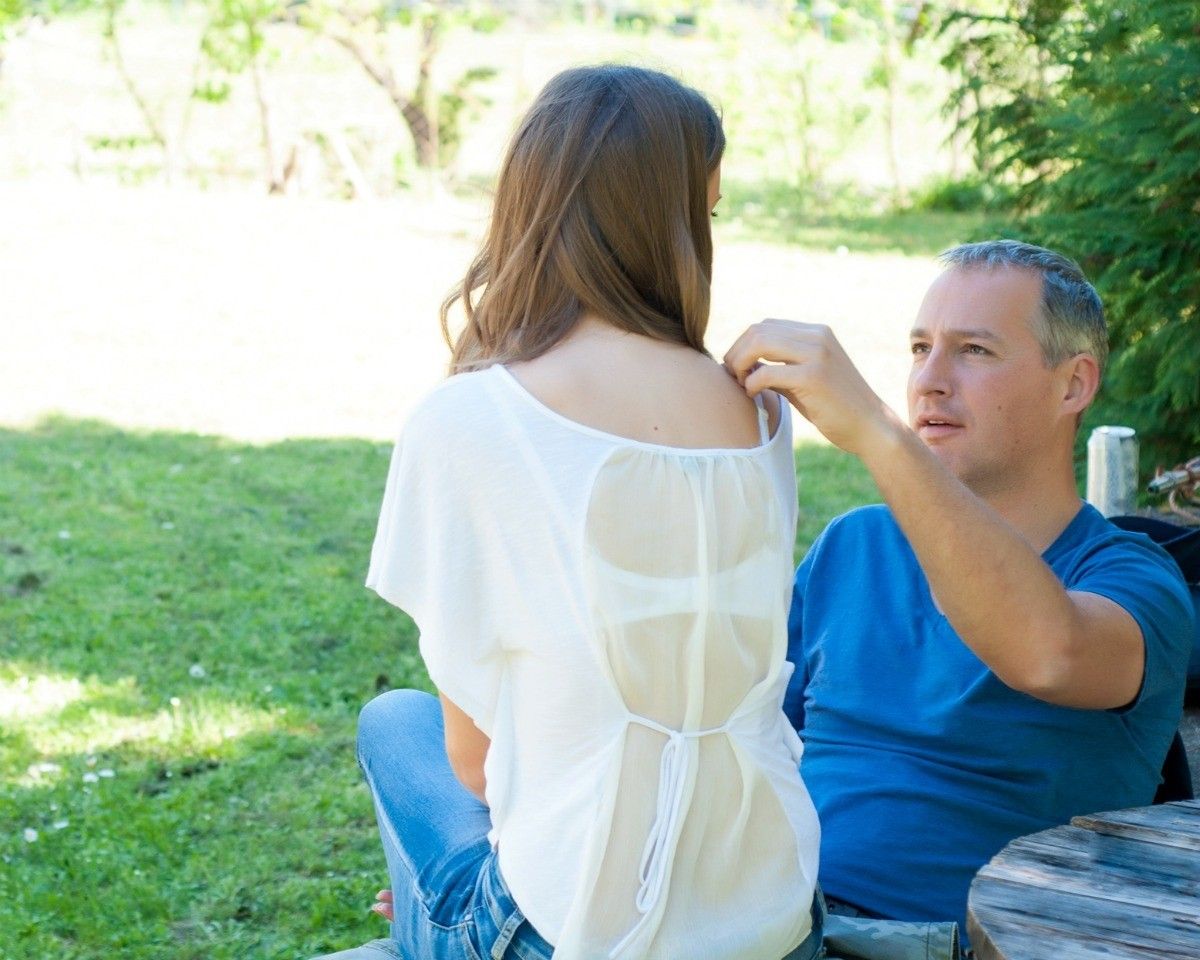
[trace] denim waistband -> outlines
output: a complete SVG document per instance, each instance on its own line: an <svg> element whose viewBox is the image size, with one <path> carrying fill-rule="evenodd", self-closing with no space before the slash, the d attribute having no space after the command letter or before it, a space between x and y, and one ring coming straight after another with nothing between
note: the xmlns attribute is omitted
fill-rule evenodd
<svg viewBox="0 0 1200 960"><path fill-rule="evenodd" d="M497 854L493 850L482 872L480 887L483 905L494 928L491 949L489 960L502 960L508 951L508 960L551 960L553 948L527 921L500 874ZM826 911L824 900L818 888L812 903L812 928L807 938L782 960L816 960L820 955Z"/></svg>
<svg viewBox="0 0 1200 960"><path fill-rule="evenodd" d="M482 897L482 904L494 928L494 936L488 960L500 960L508 953L510 960L550 960L554 948L542 938L527 920L513 898L499 871L497 852L493 851L489 856L481 875L480 890Z"/></svg>

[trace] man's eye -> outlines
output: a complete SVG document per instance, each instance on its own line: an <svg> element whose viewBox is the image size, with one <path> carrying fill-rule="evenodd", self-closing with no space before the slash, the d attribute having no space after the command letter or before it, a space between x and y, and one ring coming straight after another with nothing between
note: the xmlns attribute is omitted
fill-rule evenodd
<svg viewBox="0 0 1200 960"><path fill-rule="evenodd" d="M967 344L963 347L965 352L975 355L987 355L991 352L986 348L978 344Z"/></svg>
<svg viewBox="0 0 1200 960"><path fill-rule="evenodd" d="M923 354L928 352L928 345L923 343L911 343L911 351L913 355Z"/></svg>

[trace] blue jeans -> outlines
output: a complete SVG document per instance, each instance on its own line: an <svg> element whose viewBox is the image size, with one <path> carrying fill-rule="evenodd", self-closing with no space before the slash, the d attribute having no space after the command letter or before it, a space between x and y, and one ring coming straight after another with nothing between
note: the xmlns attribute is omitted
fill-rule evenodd
<svg viewBox="0 0 1200 960"><path fill-rule="evenodd" d="M553 950L525 918L508 891L487 838L491 823L488 809L456 780L446 756L441 708L436 698L418 691L395 690L375 698L361 711L358 733L358 758L373 797L394 899L394 917L390 933L404 957L422 960L550 960ZM819 896L814 900L814 932L784 960L815 960L820 956L824 906Z"/></svg>

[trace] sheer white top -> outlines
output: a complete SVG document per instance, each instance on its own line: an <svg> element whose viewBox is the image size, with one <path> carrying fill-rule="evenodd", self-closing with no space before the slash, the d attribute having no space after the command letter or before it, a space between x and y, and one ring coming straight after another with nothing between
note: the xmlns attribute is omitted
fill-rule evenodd
<svg viewBox="0 0 1200 960"><path fill-rule="evenodd" d="M809 934L819 841L816 813L797 770L803 746L780 709L790 667L785 657L796 513L795 480L787 405L771 438L761 406L762 443L747 449L687 449L633 441L568 420L542 404L499 365L448 379L416 408L395 447L366 583L413 618L420 632L420 649L433 683L492 739L484 770L501 873L521 910L563 960L780 960Z"/></svg>

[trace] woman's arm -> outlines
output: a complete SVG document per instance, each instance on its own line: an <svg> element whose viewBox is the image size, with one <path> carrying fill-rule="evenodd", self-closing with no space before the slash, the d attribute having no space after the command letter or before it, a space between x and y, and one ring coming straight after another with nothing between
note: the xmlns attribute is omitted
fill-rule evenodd
<svg viewBox="0 0 1200 960"><path fill-rule="evenodd" d="M474 723L469 716L443 694L439 694L444 717L445 745L451 768L457 778L469 792L486 804L484 763L491 741Z"/></svg>

